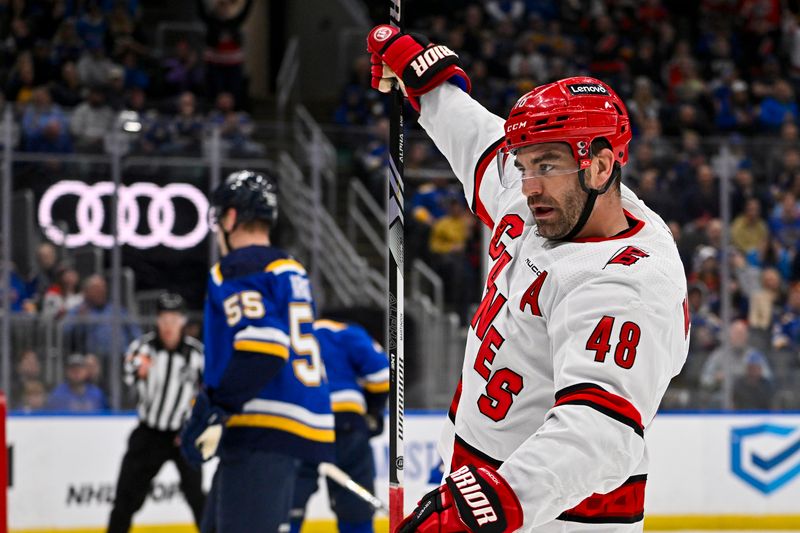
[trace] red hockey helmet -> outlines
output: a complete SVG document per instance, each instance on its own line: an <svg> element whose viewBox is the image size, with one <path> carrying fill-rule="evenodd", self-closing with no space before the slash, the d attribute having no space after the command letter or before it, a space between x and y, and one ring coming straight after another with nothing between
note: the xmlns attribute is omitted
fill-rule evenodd
<svg viewBox="0 0 800 533"><path fill-rule="evenodd" d="M571 77L538 87L521 97L512 109L505 124L505 140L497 159L501 170L501 180L504 186L510 187L523 177L516 169L504 170L509 155L513 156L518 149L527 145L554 142L565 142L570 145L579 169L587 168L590 164L592 142L599 138L604 138L609 142L616 162L623 166L628 162L628 146L632 136L627 111L622 101L609 86L599 80L589 77Z"/></svg>

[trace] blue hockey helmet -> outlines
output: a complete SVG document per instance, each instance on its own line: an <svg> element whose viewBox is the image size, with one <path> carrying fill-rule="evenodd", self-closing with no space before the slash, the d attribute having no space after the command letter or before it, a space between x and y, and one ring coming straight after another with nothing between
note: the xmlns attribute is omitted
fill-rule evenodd
<svg viewBox="0 0 800 533"><path fill-rule="evenodd" d="M231 173L213 192L211 200L212 205L211 210L212 219L216 221L230 208L235 208L237 215L236 224L257 220L264 221L274 226L278 218L277 179L271 173L246 170L242 170Z"/></svg>

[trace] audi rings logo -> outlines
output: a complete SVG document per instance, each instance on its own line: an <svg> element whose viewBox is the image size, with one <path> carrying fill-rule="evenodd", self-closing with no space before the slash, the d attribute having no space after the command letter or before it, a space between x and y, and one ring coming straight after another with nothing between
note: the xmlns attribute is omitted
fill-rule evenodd
<svg viewBox="0 0 800 533"><path fill-rule="evenodd" d="M126 244L139 249L147 249L161 245L174 249L189 249L201 243L209 231L207 218L208 200L200 190L190 184L169 184L163 187L151 183L142 182L129 185L120 185L118 196L118 236L120 244ZM51 241L72 248L90 244L104 248L112 248L114 243L113 235L102 232L107 213L102 197L112 197L115 183L106 181L91 184L67 180L56 183L44 193L38 207L38 219L40 227ZM56 202L68 196L78 197L75 213L76 232L65 231L54 224L53 209ZM175 199L181 199L192 205L197 215L195 226L185 234L174 234L176 215ZM149 232L140 232L140 221L144 215ZM145 214L141 212L139 199L149 200Z"/></svg>

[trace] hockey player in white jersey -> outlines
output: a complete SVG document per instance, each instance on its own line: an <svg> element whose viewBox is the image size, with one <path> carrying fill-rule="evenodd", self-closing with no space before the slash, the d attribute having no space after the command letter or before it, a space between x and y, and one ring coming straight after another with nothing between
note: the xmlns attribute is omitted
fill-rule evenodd
<svg viewBox="0 0 800 533"><path fill-rule="evenodd" d="M621 169L627 162L631 130L625 105L607 84L589 77L569 78L538 87L518 100L506 120L493 115L468 95L470 82L453 52L387 26L378 26L368 34L368 48L372 55L373 87L386 92L396 79L420 115L419 122L451 164L476 215L491 229L490 266L482 301L470 325L461 382L448 414L453 423L444 433L439 447L452 473L442 486L425 496L398 531L449 532L461 531L630 532L642 530L648 461L645 435L671 378L679 372L687 355L689 323L684 272L673 238L663 220L621 184Z"/></svg>

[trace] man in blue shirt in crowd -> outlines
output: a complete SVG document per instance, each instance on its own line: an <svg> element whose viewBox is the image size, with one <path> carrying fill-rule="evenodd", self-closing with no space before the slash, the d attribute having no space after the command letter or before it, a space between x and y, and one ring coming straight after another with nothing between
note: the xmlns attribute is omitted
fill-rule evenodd
<svg viewBox="0 0 800 533"><path fill-rule="evenodd" d="M141 332L137 324L131 321L125 309L120 309L122 325L121 331L122 337L117 353L111 353L111 345L113 322L113 306L109 303L107 282L103 276L96 274L88 277L83 284L83 291L84 302L67 313L64 322L64 336L71 350L87 353L93 353L101 357L115 356L122 356L124 350L134 339L139 337Z"/></svg>
<svg viewBox="0 0 800 533"><path fill-rule="evenodd" d="M94 384L89 383L89 374L84 354L73 354L67 357L65 373L65 380L53 390L49 397L45 408L49 410L80 412L102 410L108 407L104 393Z"/></svg>

